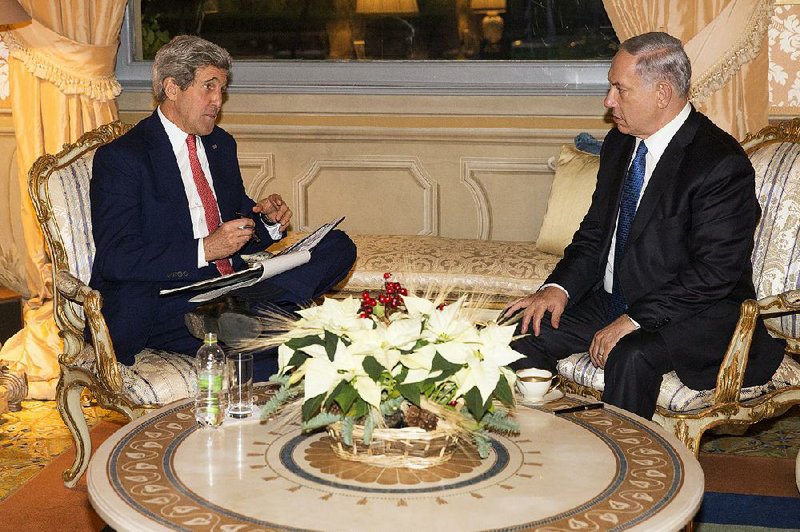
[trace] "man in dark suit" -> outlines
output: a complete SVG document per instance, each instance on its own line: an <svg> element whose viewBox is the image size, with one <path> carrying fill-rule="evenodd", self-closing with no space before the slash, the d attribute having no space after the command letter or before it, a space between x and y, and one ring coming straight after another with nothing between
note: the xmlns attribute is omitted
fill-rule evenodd
<svg viewBox="0 0 800 532"><path fill-rule="evenodd" d="M201 344L185 326L184 315L197 307L186 295L160 296L160 291L227 274L246 266L240 254L256 252L281 239L293 213L277 193L256 203L245 194L234 138L215 125L230 77L231 59L227 51L196 36L178 36L158 51L153 66L153 91L159 107L125 135L96 150L90 194L96 251L90 285L101 292L104 300L103 311L119 362L132 365L136 353L147 347L193 354ZM345 276L355 260L355 246L342 231L332 231L313 249L310 262L235 293L242 306L253 313L263 309L262 304L294 309L321 294Z"/></svg>
<svg viewBox="0 0 800 532"><path fill-rule="evenodd" d="M557 360L587 349L594 364L605 369L604 401L651 419L663 374L674 370L685 385L698 390L713 388L720 364L744 300L755 297L750 259L760 210L754 190L754 170L738 142L687 103L691 66L680 41L664 33L649 33L626 40L614 58L608 76L610 87L604 102L617 126L607 134L602 149L596 187L589 210L553 273L536 293L510 303L505 315L521 312L519 333L533 332L514 342L513 347L527 356L518 367L541 367L555 372ZM764 384L772 375L782 359L782 345L768 335L762 322L758 325L747 366L745 386Z"/></svg>

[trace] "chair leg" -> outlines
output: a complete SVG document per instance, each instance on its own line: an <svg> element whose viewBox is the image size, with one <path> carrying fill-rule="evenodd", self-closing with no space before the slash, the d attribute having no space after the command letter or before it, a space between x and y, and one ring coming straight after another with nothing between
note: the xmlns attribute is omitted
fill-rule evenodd
<svg viewBox="0 0 800 532"><path fill-rule="evenodd" d="M56 405L62 419L72 435L75 446L75 459L71 467L62 474L65 486L69 488L74 487L87 468L91 452L91 439L88 425L81 406L81 393L88 384L81 374L68 369L62 368L62 373L56 391Z"/></svg>

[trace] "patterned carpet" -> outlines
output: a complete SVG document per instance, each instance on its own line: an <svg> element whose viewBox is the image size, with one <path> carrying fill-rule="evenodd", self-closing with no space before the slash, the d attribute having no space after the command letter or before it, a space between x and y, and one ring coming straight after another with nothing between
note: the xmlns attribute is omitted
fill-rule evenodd
<svg viewBox="0 0 800 532"><path fill-rule="evenodd" d="M0 428L0 502L38 473L49 463L72 445L71 436L61 420L53 401L25 401L21 411L3 414ZM704 438L701 452L719 455L728 454L746 456L780 458L795 458L800 450L800 407L795 407L780 418L765 421L750 428L746 434L741 436L724 436L710 435ZM119 423L124 422L124 417L117 413L94 407L87 408L90 426L94 426L102 419Z"/></svg>

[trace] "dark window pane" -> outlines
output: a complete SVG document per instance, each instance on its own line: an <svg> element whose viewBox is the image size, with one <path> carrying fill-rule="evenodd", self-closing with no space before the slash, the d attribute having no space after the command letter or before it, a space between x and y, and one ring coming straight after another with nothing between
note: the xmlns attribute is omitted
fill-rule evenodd
<svg viewBox="0 0 800 532"><path fill-rule="evenodd" d="M152 59L157 49L175 35L183 33L198 34L228 49L235 58L248 60L363 60L417 59L530 60L608 59L616 51L618 41L600 0L171 0L141 0L141 34L143 59Z"/></svg>

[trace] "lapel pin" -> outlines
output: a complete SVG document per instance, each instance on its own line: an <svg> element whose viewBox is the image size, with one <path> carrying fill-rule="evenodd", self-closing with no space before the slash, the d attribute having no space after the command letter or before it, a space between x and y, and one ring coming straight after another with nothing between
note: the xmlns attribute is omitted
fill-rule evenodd
<svg viewBox="0 0 800 532"><path fill-rule="evenodd" d="M211 149L217 149L217 145L215 144L214 143L211 147L213 148Z"/></svg>

